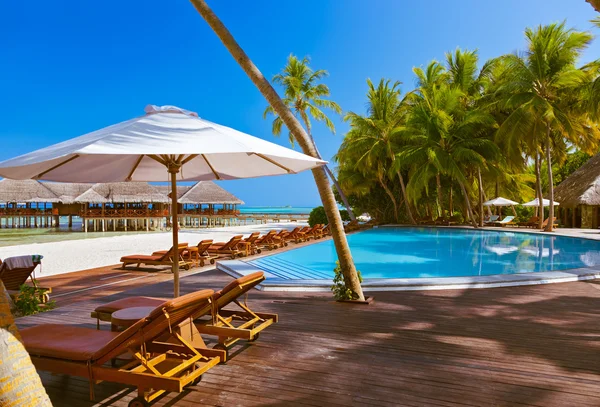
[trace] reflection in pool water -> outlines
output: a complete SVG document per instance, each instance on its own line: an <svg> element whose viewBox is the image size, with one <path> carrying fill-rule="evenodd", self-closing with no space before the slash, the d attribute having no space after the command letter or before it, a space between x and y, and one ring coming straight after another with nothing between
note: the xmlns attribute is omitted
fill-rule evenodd
<svg viewBox="0 0 600 407"><path fill-rule="evenodd" d="M469 230L445 228L392 228L384 227L349 235L348 239L356 265L365 278L402 278L470 276L550 271L600 265L600 241L543 234L519 233L498 231ZM337 258L332 241L329 240L249 262L282 278L322 278L333 277L333 269Z"/></svg>

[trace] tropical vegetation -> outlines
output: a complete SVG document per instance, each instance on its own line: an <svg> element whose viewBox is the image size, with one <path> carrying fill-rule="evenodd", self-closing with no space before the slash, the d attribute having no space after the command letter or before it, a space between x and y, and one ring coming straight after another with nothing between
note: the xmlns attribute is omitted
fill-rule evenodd
<svg viewBox="0 0 600 407"><path fill-rule="evenodd" d="M421 220L448 220L453 217L480 226L490 210L482 205L484 201L500 195L521 202L537 197L553 198L553 187L581 165L586 158L598 151L600 136L597 120L600 113L600 60L578 66L581 54L594 38L590 33L567 28L564 22L524 30L528 48L523 52L505 55L480 63L477 51L460 49L447 53L444 62L432 61L424 67L413 68L417 87L403 95L399 83L383 78L377 83L367 80L367 108L365 113L350 112L345 115L350 127L335 158L338 164L339 181L356 211L369 213L380 221L417 223ZM549 217L555 216L552 203L549 208ZM552 231L552 222L548 222L547 230Z"/></svg>

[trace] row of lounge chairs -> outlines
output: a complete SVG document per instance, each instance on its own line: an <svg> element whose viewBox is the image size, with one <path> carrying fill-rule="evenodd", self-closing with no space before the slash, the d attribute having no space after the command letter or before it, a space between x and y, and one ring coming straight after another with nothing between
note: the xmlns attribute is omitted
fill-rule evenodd
<svg viewBox="0 0 600 407"><path fill-rule="evenodd" d="M538 228L539 222L539 217L535 216L524 222L514 222L515 216L507 216L499 221L499 216L493 214L484 224L488 226L510 226L525 227ZM544 228L548 225L549 217L542 222L542 228ZM558 224L556 224L556 217L553 217L554 227L558 227Z"/></svg>
<svg viewBox="0 0 600 407"><path fill-rule="evenodd" d="M314 239L319 239L330 234L329 226L320 224L312 227L297 227L292 230L283 229L278 231L272 230L261 236L259 232L254 232L245 238L241 235L233 236L228 242L213 242L213 240L202 240L195 246L190 246L186 243L179 243L178 248L178 262L180 268L187 269L193 266L203 267L208 262L213 265L218 258L228 258L233 259L260 253L264 250L272 250L286 246L291 242L299 243ZM129 265L135 265L136 269L143 265L164 265L172 266L175 257L174 248L168 250L157 251L149 255L138 254L125 256L120 259L123 268Z"/></svg>
<svg viewBox="0 0 600 407"><path fill-rule="evenodd" d="M90 398L94 400L94 385L102 381L109 381L137 387L138 396L129 403L130 407L145 406L165 392L182 392L186 386L196 384L201 380L202 375L217 364L226 362L228 355L227 348L239 340L255 341L263 330L278 321L277 314L255 312L250 309L245 300L241 304L240 299L265 279L261 271L234 280L217 292L207 289L191 293L175 299L168 299L148 297L130 297L100 305L90 315L97 320L97 329L63 324L42 324L21 330L22 341L37 369L49 372L87 378L90 383ZM137 306L148 306L152 309L148 314L120 332L100 329L100 321L110 321L113 313L123 309ZM217 344L210 350L201 335L217 336ZM230 304L237 304L238 310L223 309Z"/></svg>

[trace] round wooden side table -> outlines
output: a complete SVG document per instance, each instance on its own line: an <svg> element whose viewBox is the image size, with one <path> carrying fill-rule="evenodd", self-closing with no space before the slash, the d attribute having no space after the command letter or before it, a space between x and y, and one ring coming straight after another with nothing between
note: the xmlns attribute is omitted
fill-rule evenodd
<svg viewBox="0 0 600 407"><path fill-rule="evenodd" d="M136 307L126 308L113 312L111 316L111 331L118 331L120 327L126 329L141 319L149 315L149 313L156 307L150 307Z"/></svg>

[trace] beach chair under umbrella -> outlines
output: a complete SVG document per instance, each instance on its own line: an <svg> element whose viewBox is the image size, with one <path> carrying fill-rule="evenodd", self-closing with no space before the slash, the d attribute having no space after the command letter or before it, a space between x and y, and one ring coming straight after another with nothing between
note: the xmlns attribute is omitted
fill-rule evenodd
<svg viewBox="0 0 600 407"><path fill-rule="evenodd" d="M171 186L174 259L178 259L177 181L228 180L297 173L322 165L326 162L230 128L199 118L197 114L174 106L159 106L148 105L145 115L92 132L0 163L0 176L12 179L31 179L64 182L92 182L97 183L127 181L161 182L170 179ZM179 295L179 264L173 260L174 288L175 297Z"/></svg>

